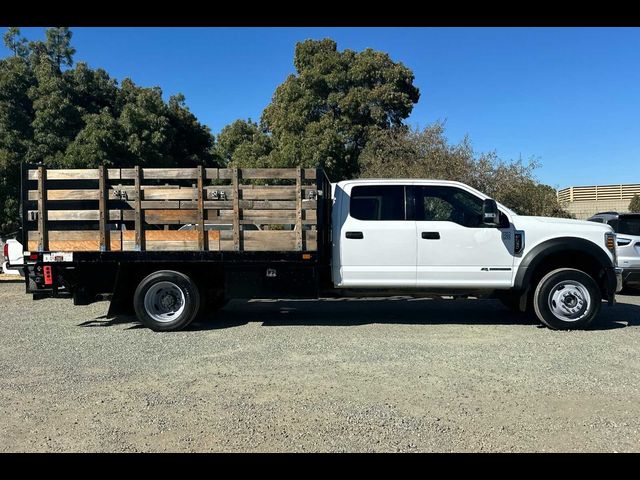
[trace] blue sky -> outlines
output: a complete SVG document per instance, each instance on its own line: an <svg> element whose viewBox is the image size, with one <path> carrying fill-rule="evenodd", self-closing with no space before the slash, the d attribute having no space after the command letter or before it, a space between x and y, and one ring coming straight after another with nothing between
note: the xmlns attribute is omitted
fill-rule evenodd
<svg viewBox="0 0 640 480"><path fill-rule="evenodd" d="M640 183L640 28L194 28L72 28L77 60L85 61L92 67L103 67L119 81L128 76L141 86L160 86L166 96L182 91L192 112L215 133L237 117L257 120L278 85L293 71L294 43L306 39L333 38L341 50L347 48L359 50L369 47L384 51L413 70L422 95L407 123L423 127L436 120L446 120L448 138L455 143L468 133L476 151L495 150L504 160L537 158L542 164L536 175L542 181L556 187L612 183ZM23 28L22 33L29 39L43 38L43 28ZM0 56L9 52L1 46Z"/></svg>

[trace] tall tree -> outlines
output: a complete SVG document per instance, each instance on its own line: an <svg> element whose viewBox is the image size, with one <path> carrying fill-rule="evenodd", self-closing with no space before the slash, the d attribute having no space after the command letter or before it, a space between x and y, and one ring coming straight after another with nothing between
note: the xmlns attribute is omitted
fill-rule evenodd
<svg viewBox="0 0 640 480"><path fill-rule="evenodd" d="M640 213L640 195L636 194L635 194L631 200L628 208L630 212L636 213Z"/></svg>
<svg viewBox="0 0 640 480"><path fill-rule="evenodd" d="M268 167L270 160L269 155L273 149L271 137L266 133L254 122L249 119L248 121L238 120L229 125L225 126L217 137L216 152L218 156L225 165L230 165L242 167Z"/></svg>
<svg viewBox="0 0 640 480"><path fill-rule="evenodd" d="M33 106L27 92L35 82L35 78L26 61L18 56L0 60L0 232L11 232L17 230L19 223L18 209L20 186L20 163L24 160L33 135L32 123L33 113Z"/></svg>
<svg viewBox="0 0 640 480"><path fill-rule="evenodd" d="M525 164L520 161L512 162L505 162L499 159L495 152L475 153L468 136L457 144L451 144L446 140L444 124L440 122L429 126L422 130L410 130L403 127L378 133L367 145L361 156L361 172L363 177L421 178L452 180L463 182L487 194L523 215L570 216L559 206L554 188L539 183L532 174L538 165L535 161Z"/></svg>
<svg viewBox="0 0 640 480"><path fill-rule="evenodd" d="M184 96L178 94L164 102L160 88L141 88L128 78L120 85L103 69L91 69L84 61L73 65L74 48L71 44L71 32L65 28L47 29L45 41L25 41L16 27L5 32L4 41L14 54L0 60L0 232L14 231L19 224L20 163L25 161L53 166L78 167L152 165L177 166L218 165L214 150L214 138L209 129L200 123L187 107Z"/></svg>
<svg viewBox="0 0 640 480"><path fill-rule="evenodd" d="M45 46L50 57L59 70L63 65L72 66L73 62L73 56L76 51L74 47L71 44L72 33L68 27L54 27L46 30L46 39Z"/></svg>
<svg viewBox="0 0 640 480"><path fill-rule="evenodd" d="M71 87L52 60L48 58L42 58L36 63L35 72L36 83L29 89L28 93L33 105L34 114L32 122L33 134L33 140L27 153L25 160L32 163L38 163L42 162L50 166L58 166L64 164L63 157L68 144L72 141L82 128L82 119L77 107L74 103Z"/></svg>
<svg viewBox="0 0 640 480"><path fill-rule="evenodd" d="M419 98L419 91L413 84L414 74L401 63L392 61L388 54L368 49L358 53L352 50L338 51L336 42L330 39L318 41L309 40L296 44L294 62L296 73L289 76L276 90L271 103L264 110L262 117L263 128L272 135L274 148L270 154L269 164L283 166L324 166L333 180L337 180L357 175L359 170L358 159L369 138L376 132L400 126Z"/></svg>
<svg viewBox="0 0 640 480"><path fill-rule="evenodd" d="M20 29L17 27L10 27L5 33L3 37L4 42L5 46L13 52L14 56L24 58L29 54L28 42L25 38L21 37Z"/></svg>

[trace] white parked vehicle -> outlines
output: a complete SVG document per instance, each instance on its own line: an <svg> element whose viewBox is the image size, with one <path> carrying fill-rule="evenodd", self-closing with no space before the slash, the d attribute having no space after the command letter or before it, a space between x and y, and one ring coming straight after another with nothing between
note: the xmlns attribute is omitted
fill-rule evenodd
<svg viewBox="0 0 640 480"><path fill-rule="evenodd" d="M16 239L8 239L3 247L3 255L5 259L4 263L2 265L2 273L25 276L24 267L23 245Z"/></svg>
<svg viewBox="0 0 640 480"><path fill-rule="evenodd" d="M604 299L614 305L616 292L622 288L621 269L617 267L616 234L610 225L569 219L521 216L467 185L454 181L398 179L363 179L330 183L322 169L316 169L314 185L301 186L301 170L275 169L278 178L299 176L297 185L266 188L250 186L236 187L247 195L232 206L230 201L216 208L228 208L225 222L248 225L248 219L265 217L287 223L294 218L299 230L236 232L226 240L213 243L213 251L184 238L167 252L150 242L148 250L125 251L29 252L37 261L27 267L35 298L59 295L61 289L80 306L107 296L112 298L108 316L135 312L142 323L155 330L178 330L189 324L199 313L206 300L216 298L215 306L230 298L310 298L406 295L418 297L441 296L495 297L514 310L534 312L540 321L552 329L584 329L597 317ZM247 169L247 178L268 178L269 169ZM287 197L270 204L274 191ZM228 176L244 177L235 171L223 171ZM287 217L278 208L294 208ZM259 209L251 210L251 203L260 204ZM193 224L181 229L196 229ZM179 249L190 241L189 248Z"/></svg>
<svg viewBox="0 0 640 480"><path fill-rule="evenodd" d="M601 212L588 219L591 221L610 225L617 234L618 256L618 266L622 268L623 285L636 288L640 287L640 213Z"/></svg>

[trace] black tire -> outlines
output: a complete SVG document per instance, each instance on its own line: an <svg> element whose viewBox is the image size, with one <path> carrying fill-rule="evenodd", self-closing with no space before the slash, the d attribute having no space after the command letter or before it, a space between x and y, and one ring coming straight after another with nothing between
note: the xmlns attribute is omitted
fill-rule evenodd
<svg viewBox="0 0 640 480"><path fill-rule="evenodd" d="M583 271L567 268L562 268L550 272L542 278L536 287L533 302L535 313L539 320L551 329L569 330L586 329L598 315L602 302L600 288L594 279Z"/></svg>
<svg viewBox="0 0 640 480"><path fill-rule="evenodd" d="M176 331L184 328L194 320L200 310L200 294L197 287L190 277L182 273L168 270L161 270L153 273L144 278L135 290L133 301L136 314L139 320L146 326L155 331ZM147 294L151 295L145 302ZM163 303L166 297L167 303ZM160 321L159 317L164 317Z"/></svg>

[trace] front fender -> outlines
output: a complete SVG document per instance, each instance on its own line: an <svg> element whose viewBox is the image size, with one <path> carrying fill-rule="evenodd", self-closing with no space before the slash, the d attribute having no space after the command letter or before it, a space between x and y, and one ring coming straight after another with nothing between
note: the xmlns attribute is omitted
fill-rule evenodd
<svg viewBox="0 0 640 480"><path fill-rule="evenodd" d="M574 237L559 237L542 242L535 246L527 253L518 267L514 282L514 288L520 290L525 290L530 283L533 274L538 266L547 258L551 255L563 252L578 252L586 254L592 257L600 264L607 274L607 284L611 283L610 277L614 278L613 293L615 293L615 266L613 261L605 251L596 244L591 241L585 239ZM609 292L611 287L607 285Z"/></svg>

